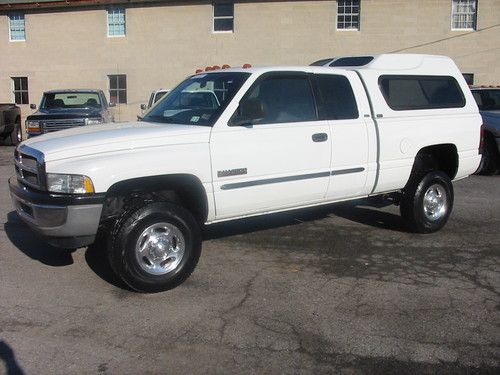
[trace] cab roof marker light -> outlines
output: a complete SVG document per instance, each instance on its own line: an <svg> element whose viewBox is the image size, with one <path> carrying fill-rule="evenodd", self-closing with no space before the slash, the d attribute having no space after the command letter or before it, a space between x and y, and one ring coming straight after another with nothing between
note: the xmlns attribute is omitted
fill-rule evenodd
<svg viewBox="0 0 500 375"><path fill-rule="evenodd" d="M222 67L222 69L229 69L230 67L231 66L227 64L223 64Z"/></svg>
<svg viewBox="0 0 500 375"><path fill-rule="evenodd" d="M195 74L198 74L203 72L203 69L196 69Z"/></svg>
<svg viewBox="0 0 500 375"><path fill-rule="evenodd" d="M242 67L245 69L251 68L253 66L251 64L247 63L245 63Z"/></svg>
<svg viewBox="0 0 500 375"><path fill-rule="evenodd" d="M212 65L212 70L220 70L221 69L220 66L216 65L214 65L213 67Z"/></svg>

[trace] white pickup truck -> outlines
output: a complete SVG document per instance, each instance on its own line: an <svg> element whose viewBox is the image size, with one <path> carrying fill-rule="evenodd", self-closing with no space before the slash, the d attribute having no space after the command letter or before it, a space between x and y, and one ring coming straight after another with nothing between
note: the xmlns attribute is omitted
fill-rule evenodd
<svg viewBox="0 0 500 375"><path fill-rule="evenodd" d="M412 231L423 233L438 231L445 224L452 210L454 195L451 181L471 175L478 168L481 119L476 103L457 66L448 57L421 55L378 55L364 65L340 68L320 67L275 67L218 70L190 76L144 115L143 121L90 126L58 132L25 141L15 151L16 175L9 180L12 199L20 217L55 246L74 248L91 244L100 230L108 235L108 254L113 269L130 287L138 291L153 292L169 289L183 282L195 268L201 251L201 225L233 219L391 193L400 205L402 216ZM217 98L217 106L195 93L212 91Z"/></svg>

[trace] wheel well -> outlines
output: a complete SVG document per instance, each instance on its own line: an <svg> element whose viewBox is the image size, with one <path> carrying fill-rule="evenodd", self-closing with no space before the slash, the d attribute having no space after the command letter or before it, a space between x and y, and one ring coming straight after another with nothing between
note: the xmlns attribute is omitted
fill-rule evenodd
<svg viewBox="0 0 500 375"><path fill-rule="evenodd" d="M102 220L116 218L125 208L136 205L141 205L145 202L162 201L178 204L189 210L200 223L204 223L208 215L208 205L206 192L200 180L196 176L185 174L174 174L170 175L154 176L137 178L121 181L111 186L106 193L106 200L102 214Z"/></svg>
<svg viewBox="0 0 500 375"><path fill-rule="evenodd" d="M412 175L418 174L434 170L440 170L447 174L451 180L453 180L458 170L458 155L456 146L452 144L441 144L424 147L416 155L412 170Z"/></svg>

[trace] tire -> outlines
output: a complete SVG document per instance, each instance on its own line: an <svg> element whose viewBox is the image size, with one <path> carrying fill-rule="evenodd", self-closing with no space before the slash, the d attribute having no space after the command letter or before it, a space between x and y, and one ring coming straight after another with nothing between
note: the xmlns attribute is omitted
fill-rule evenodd
<svg viewBox="0 0 500 375"><path fill-rule="evenodd" d="M444 173L440 171L432 171L425 174L422 178L414 177L409 183L403 192L400 207L402 217L410 230L417 233L432 233L441 229L447 222L452 210L454 197L453 187L450 178Z"/></svg>
<svg viewBox="0 0 500 375"><path fill-rule="evenodd" d="M9 138L10 138L10 144L16 146L21 142L22 142L22 131L20 123L16 122L12 131Z"/></svg>
<svg viewBox="0 0 500 375"><path fill-rule="evenodd" d="M482 175L494 175L498 170L500 166L500 156L498 152L496 143L492 137L487 137L485 140L485 146L483 151L481 163L481 167L478 173Z"/></svg>
<svg viewBox="0 0 500 375"><path fill-rule="evenodd" d="M165 291L174 288L186 280L196 267L201 251L201 233L198 224L192 215L182 207L168 202L154 202L124 213L114 226L108 244L108 255L110 264L115 273L131 288L136 291L149 293Z"/></svg>

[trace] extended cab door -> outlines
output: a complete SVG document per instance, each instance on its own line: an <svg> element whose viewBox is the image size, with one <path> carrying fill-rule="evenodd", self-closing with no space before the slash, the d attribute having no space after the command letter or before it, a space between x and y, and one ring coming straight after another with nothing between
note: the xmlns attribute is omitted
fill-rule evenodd
<svg viewBox="0 0 500 375"><path fill-rule="evenodd" d="M318 121L310 75L303 72L270 72L262 75L255 81L240 101L254 99L263 105L264 113L263 118L245 126L230 126L224 124L213 129L211 139L212 172L216 211L216 220L300 206L323 201L326 193L330 174L329 170L331 153L330 132L328 121Z"/></svg>
<svg viewBox="0 0 500 375"><path fill-rule="evenodd" d="M318 71L314 76L320 118L328 120L332 142L331 165L331 178L327 194L327 200L337 200L366 195L370 193L376 174L376 152L377 148L375 126L370 114L369 103L362 84L355 72L349 71L339 71L333 74L326 74Z"/></svg>

